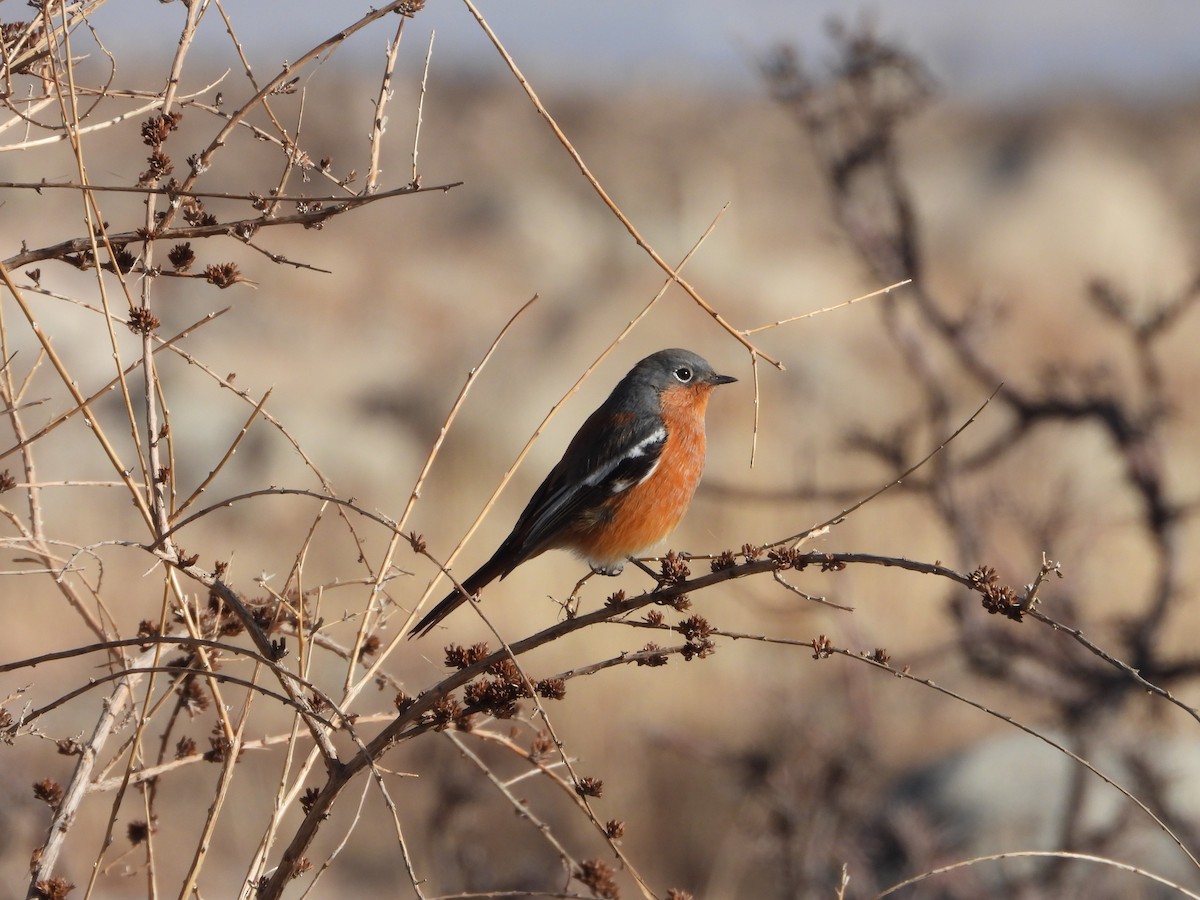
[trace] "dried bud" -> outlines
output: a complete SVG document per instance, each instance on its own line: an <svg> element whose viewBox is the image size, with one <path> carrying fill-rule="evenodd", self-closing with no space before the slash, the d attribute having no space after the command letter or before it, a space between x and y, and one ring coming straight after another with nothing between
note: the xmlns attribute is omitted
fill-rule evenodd
<svg viewBox="0 0 1200 900"><path fill-rule="evenodd" d="M603 782L599 779L588 777L583 777L576 782L575 789L576 793L583 797L591 797L598 798L602 796L603 790Z"/></svg>
<svg viewBox="0 0 1200 900"><path fill-rule="evenodd" d="M564 680L557 678L551 679L542 679L537 682L536 687L537 694L541 697L554 700L562 700L565 696L566 689Z"/></svg>
<svg viewBox="0 0 1200 900"><path fill-rule="evenodd" d="M195 255L192 250L190 241L174 245L168 253L168 259L175 270L181 272L187 272L195 262Z"/></svg>
<svg viewBox="0 0 1200 900"><path fill-rule="evenodd" d="M667 665L668 660L667 653L663 653L660 645L650 642L645 645L638 654L645 656L636 660L636 665L641 666L655 667Z"/></svg>
<svg viewBox="0 0 1200 900"><path fill-rule="evenodd" d="M619 900L620 896L619 888L615 881L613 868L601 860L585 860L574 874L574 878L587 886L592 893L603 900Z"/></svg>
<svg viewBox="0 0 1200 900"><path fill-rule="evenodd" d="M691 575L685 559L674 551L669 551L661 560L661 574L660 583L667 585L676 584L684 581Z"/></svg>
<svg viewBox="0 0 1200 900"><path fill-rule="evenodd" d="M712 572L717 572L727 570L735 567L737 563L735 553L731 550L724 550L721 554L711 561L710 566Z"/></svg>
<svg viewBox="0 0 1200 900"><path fill-rule="evenodd" d="M555 745L549 734L545 731L539 731L535 736L531 743L528 758L532 761L537 761L549 757L554 751Z"/></svg>
<svg viewBox="0 0 1200 900"><path fill-rule="evenodd" d="M130 310L127 326L132 332L147 335L151 333L161 325L160 320L146 307L135 307Z"/></svg>
<svg viewBox="0 0 1200 900"><path fill-rule="evenodd" d="M374 656L379 650L381 645L381 641L379 637L375 635L369 635L363 642L360 648L358 657L361 664L366 657Z"/></svg>
<svg viewBox="0 0 1200 900"><path fill-rule="evenodd" d="M826 659L833 655L834 649L832 644L828 637L821 635L818 638L812 641L811 645L814 651L813 656L814 659Z"/></svg>
<svg viewBox="0 0 1200 900"><path fill-rule="evenodd" d="M309 787L298 800L306 815L310 813L319 795L319 790L314 787Z"/></svg>
<svg viewBox="0 0 1200 900"><path fill-rule="evenodd" d="M63 798L63 789L58 783L51 779L47 778L34 784L33 789L34 796L38 799L46 803L53 808L57 809Z"/></svg>
<svg viewBox="0 0 1200 900"><path fill-rule="evenodd" d="M246 280L235 263L228 263L208 265L205 270L206 280L222 289L225 289L235 284Z"/></svg>

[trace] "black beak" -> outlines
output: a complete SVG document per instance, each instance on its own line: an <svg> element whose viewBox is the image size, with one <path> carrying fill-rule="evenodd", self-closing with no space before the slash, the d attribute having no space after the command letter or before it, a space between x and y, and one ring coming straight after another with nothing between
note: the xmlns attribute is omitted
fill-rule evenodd
<svg viewBox="0 0 1200 900"><path fill-rule="evenodd" d="M715 386L737 382L738 379L732 376L717 374L714 373L709 379L709 383Z"/></svg>

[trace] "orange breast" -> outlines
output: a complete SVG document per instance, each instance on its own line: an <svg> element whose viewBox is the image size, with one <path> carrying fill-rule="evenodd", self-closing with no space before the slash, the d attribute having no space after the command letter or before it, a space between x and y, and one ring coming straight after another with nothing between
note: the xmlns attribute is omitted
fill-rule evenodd
<svg viewBox="0 0 1200 900"><path fill-rule="evenodd" d="M615 496L587 523L580 523L566 545L594 565L615 564L640 553L664 540L674 529L686 511L702 475L705 457L704 413L712 386L702 385L669 389L662 393L662 415L668 436L656 469L645 481Z"/></svg>

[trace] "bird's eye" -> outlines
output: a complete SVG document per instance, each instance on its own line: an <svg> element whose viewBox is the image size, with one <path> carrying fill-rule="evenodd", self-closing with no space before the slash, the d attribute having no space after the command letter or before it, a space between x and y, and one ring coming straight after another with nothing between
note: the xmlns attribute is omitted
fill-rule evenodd
<svg viewBox="0 0 1200 900"><path fill-rule="evenodd" d="M685 384L691 381L693 377L693 372L688 366L682 366L674 370L674 377L680 382Z"/></svg>

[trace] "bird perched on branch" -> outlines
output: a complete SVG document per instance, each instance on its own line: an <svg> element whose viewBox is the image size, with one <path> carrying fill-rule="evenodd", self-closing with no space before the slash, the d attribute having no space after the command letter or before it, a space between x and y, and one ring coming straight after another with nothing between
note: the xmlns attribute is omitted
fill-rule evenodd
<svg viewBox="0 0 1200 900"><path fill-rule="evenodd" d="M563 456L536 490L511 532L490 559L435 606L414 627L408 637L423 636L462 603L498 577L502 579L521 564L551 549L569 549L587 561L594 571L608 575L620 574L626 561L665 539L682 519L701 477L705 458L705 412L713 388L738 380L718 373L701 356L684 349L666 349L650 355L635 365L575 434Z"/></svg>

